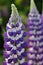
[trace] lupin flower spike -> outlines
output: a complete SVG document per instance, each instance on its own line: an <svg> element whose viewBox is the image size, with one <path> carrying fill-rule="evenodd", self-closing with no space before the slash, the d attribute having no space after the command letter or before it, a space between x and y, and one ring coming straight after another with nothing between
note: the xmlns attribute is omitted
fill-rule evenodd
<svg viewBox="0 0 43 65"><path fill-rule="evenodd" d="M42 59L43 51L43 26L40 15L38 11L34 2L34 0L31 0L30 12L28 16L28 23L27 21L28 29L28 37L29 35L28 40L28 48L29 46L28 53L28 65L43 65L43 57Z"/></svg>
<svg viewBox="0 0 43 65"><path fill-rule="evenodd" d="M25 49L27 45L27 43L25 42L24 37L26 36L26 33L24 32L24 25L22 23L17 11L18 12L14 4L11 5L11 8L12 8L12 13L10 18L7 24L7 26L6 26L6 32L4 33L4 48L6 49L4 51L3 53L4 53L4 58L5 58L5 61L3 62L3 65L27 65L27 63L25 59L26 59L27 53L26 53ZM16 24L13 23L16 22ZM16 22L17 21L17 22Z"/></svg>

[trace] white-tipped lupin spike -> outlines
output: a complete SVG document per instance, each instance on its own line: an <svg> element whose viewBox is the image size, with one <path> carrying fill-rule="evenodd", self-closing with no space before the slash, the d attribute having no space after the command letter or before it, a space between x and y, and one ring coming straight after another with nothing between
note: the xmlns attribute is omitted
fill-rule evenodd
<svg viewBox="0 0 43 65"><path fill-rule="evenodd" d="M34 2L34 0L31 0L30 11L30 13L33 13L38 14L39 13Z"/></svg>

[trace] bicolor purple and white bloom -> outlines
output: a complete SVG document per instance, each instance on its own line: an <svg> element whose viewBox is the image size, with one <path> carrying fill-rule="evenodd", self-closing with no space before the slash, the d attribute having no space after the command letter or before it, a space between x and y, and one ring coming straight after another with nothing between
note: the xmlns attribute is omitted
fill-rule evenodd
<svg viewBox="0 0 43 65"><path fill-rule="evenodd" d="M4 60L3 65L27 65L26 59L27 53L25 50L25 49L27 45L27 44L24 39L25 35L26 37L26 32L24 32L24 28L25 28L23 24L22 23L17 10L14 4L11 5L12 11L11 17L10 17L6 27L6 32L4 34L4 47L5 49L3 53L4 53L5 62Z"/></svg>
<svg viewBox="0 0 43 65"><path fill-rule="evenodd" d="M43 22L42 24L43 21L41 21L41 15L39 13L33 0L31 0L31 3L30 12L28 16L28 23L27 21L28 29L28 48L29 46L28 53L28 65L43 65ZM43 19L43 18L42 17L42 19Z"/></svg>

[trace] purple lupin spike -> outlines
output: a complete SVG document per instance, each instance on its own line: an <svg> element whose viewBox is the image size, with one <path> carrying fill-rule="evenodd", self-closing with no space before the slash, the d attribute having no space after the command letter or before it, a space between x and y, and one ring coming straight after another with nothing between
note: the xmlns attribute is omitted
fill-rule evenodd
<svg viewBox="0 0 43 65"><path fill-rule="evenodd" d="M18 64L17 61L18 63L17 56L17 49L15 41L16 31L15 25L14 25L13 21L15 21L16 20L18 16L18 14L16 10L17 10L14 4L11 5L12 11L11 17L10 17L8 22L6 26L6 32L4 34L4 47L5 51L4 49L3 53L5 60L3 63L3 65L13 65L16 64L14 65ZM17 17L15 17L16 15ZM14 35L15 35L15 36L14 37Z"/></svg>
<svg viewBox="0 0 43 65"><path fill-rule="evenodd" d="M28 52L28 65L43 65L43 25L41 19L41 17L38 11L37 10L37 9L33 0L31 0L31 3L30 12L28 16L28 23L27 21L28 29L28 49L29 47Z"/></svg>
<svg viewBox="0 0 43 65"><path fill-rule="evenodd" d="M26 36L26 32L24 32L24 25L22 23L16 8L14 4L11 5L12 11L11 17L10 17L6 27L6 32L4 34L4 46L5 50L3 52L5 60L3 63L3 65L5 64L6 65L26 65L27 64L26 60L27 52L26 53L25 49L27 46L27 42L25 42L24 37ZM15 23L16 23L16 24L15 25Z"/></svg>

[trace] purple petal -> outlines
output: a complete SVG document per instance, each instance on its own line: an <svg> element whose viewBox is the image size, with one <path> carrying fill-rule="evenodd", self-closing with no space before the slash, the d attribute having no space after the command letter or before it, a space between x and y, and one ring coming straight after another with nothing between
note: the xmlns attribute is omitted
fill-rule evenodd
<svg viewBox="0 0 43 65"><path fill-rule="evenodd" d="M6 27L6 30L10 29L7 25Z"/></svg>
<svg viewBox="0 0 43 65"><path fill-rule="evenodd" d="M26 51L25 53L24 51L21 55L24 57L28 56L27 55Z"/></svg>
<svg viewBox="0 0 43 65"><path fill-rule="evenodd" d="M8 58L10 55L5 52L7 51L4 51L3 54L4 54L4 58Z"/></svg>
<svg viewBox="0 0 43 65"><path fill-rule="evenodd" d="M26 48L28 46L26 42L25 42L22 44L21 45L22 48Z"/></svg>
<svg viewBox="0 0 43 65"><path fill-rule="evenodd" d="M8 59L8 63L11 63L12 61L12 59Z"/></svg>
<svg viewBox="0 0 43 65"><path fill-rule="evenodd" d="M26 32L24 32L23 35L24 38L26 36Z"/></svg>
<svg viewBox="0 0 43 65"><path fill-rule="evenodd" d="M7 65L7 64L4 60L3 65Z"/></svg>
<svg viewBox="0 0 43 65"><path fill-rule="evenodd" d="M13 24L10 26L13 28L16 26Z"/></svg>
<svg viewBox="0 0 43 65"><path fill-rule="evenodd" d="M15 32L13 32L13 36L15 37L17 33Z"/></svg>
<svg viewBox="0 0 43 65"><path fill-rule="evenodd" d="M7 33L11 36L13 36L13 32L9 32Z"/></svg>
<svg viewBox="0 0 43 65"><path fill-rule="evenodd" d="M23 60L21 59L23 58L21 54L19 57L18 55L18 59L21 60Z"/></svg>
<svg viewBox="0 0 43 65"><path fill-rule="evenodd" d="M13 58L13 60L16 64L17 60L18 62L17 58Z"/></svg>
<svg viewBox="0 0 43 65"><path fill-rule="evenodd" d="M16 27L20 26L19 25L18 21L16 24Z"/></svg>
<svg viewBox="0 0 43 65"><path fill-rule="evenodd" d="M18 40L22 42L23 41L23 37Z"/></svg>
<svg viewBox="0 0 43 65"><path fill-rule="evenodd" d="M21 34L21 31L17 31L17 34Z"/></svg>
<svg viewBox="0 0 43 65"><path fill-rule="evenodd" d="M25 28L25 26L23 24L21 28L23 31Z"/></svg>
<svg viewBox="0 0 43 65"><path fill-rule="evenodd" d="M16 54L17 53L16 50L13 49L11 52L12 54Z"/></svg>
<svg viewBox="0 0 43 65"><path fill-rule="evenodd" d="M17 50L20 51L22 50L22 47L18 47Z"/></svg>
<svg viewBox="0 0 43 65"><path fill-rule="evenodd" d="M14 44L14 40L12 40L10 39L11 44Z"/></svg>

